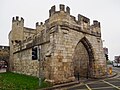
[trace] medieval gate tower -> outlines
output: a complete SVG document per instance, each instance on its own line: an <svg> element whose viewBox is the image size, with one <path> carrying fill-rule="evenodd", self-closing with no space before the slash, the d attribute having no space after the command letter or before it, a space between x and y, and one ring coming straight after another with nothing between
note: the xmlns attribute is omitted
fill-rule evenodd
<svg viewBox="0 0 120 90"><path fill-rule="evenodd" d="M73 16L70 13L70 8L60 4L59 9L61 10L57 11L56 10L55 6L52 6L50 10L49 11L49 18L43 23L44 22L38 23L37 21L35 29L24 27L24 20L23 18L19 19L19 17L13 18L12 23L12 29L9 34L10 54L10 62L11 70L14 72L21 73L29 75L31 75L39 77L39 74L43 76L46 80L51 81L54 83L61 83L65 82L74 81L78 73L80 77L89 78L95 77L98 78L106 75L106 62L102 44L100 23L96 20L93 21L93 24L90 24L90 19L82 15L78 14L78 18L77 19ZM36 60L32 60L32 49L35 47L39 47L39 51L40 61L38 61L38 57ZM38 63L40 62L41 64Z"/></svg>

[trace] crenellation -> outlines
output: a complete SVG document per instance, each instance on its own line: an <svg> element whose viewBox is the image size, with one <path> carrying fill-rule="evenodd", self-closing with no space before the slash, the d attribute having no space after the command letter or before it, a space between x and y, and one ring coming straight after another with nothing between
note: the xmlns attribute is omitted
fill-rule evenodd
<svg viewBox="0 0 120 90"><path fill-rule="evenodd" d="M43 25L43 22L40 22L40 25Z"/></svg>
<svg viewBox="0 0 120 90"><path fill-rule="evenodd" d="M89 72L88 78L95 77L101 77L101 75L106 75L104 74L98 74L99 70L103 72L99 69L98 71L94 66L99 64L99 68L106 65L102 45L101 35L100 21L94 20L92 25L90 27L90 19L82 15L78 14L78 18L76 21L76 17L70 15L70 8L67 6L65 11L65 5L61 4L59 5L60 11L56 11L56 8L54 4L49 11L49 15L50 17L43 22L36 22L36 29L32 29L24 27L24 19L19 20L18 16L12 18L12 29L10 32L9 38L10 48L10 58L11 70L15 72L22 73L30 75L37 76L40 74L44 74L44 78L49 81L52 81L53 84L56 84L65 82L74 81L76 77L76 74L79 73L85 77L85 79L87 74L86 71L90 71ZM41 53L39 53L41 56L40 60L43 62L43 67L39 65L38 59L34 60L32 60L32 47L35 47L38 46L40 50ZM42 72L39 72L39 68L44 68ZM104 69L103 73L107 72L106 71L106 67L103 67ZM87 68L90 67L89 69Z"/></svg>
<svg viewBox="0 0 120 90"><path fill-rule="evenodd" d="M93 20L93 24L95 25L99 22L97 20Z"/></svg>
<svg viewBox="0 0 120 90"><path fill-rule="evenodd" d="M36 30L37 30L36 34L42 33L40 32L45 29L45 24L44 26L43 22L37 22L36 25Z"/></svg>
<svg viewBox="0 0 120 90"><path fill-rule="evenodd" d="M13 16L12 21L12 22L16 20L15 19Z"/></svg>
<svg viewBox="0 0 120 90"><path fill-rule="evenodd" d="M14 18L13 16L12 21L24 21L24 20L21 16L21 18L18 16L15 17Z"/></svg>
<svg viewBox="0 0 120 90"><path fill-rule="evenodd" d="M39 22L36 22L36 28L39 24Z"/></svg>
<svg viewBox="0 0 120 90"><path fill-rule="evenodd" d="M75 16L70 15L71 19L76 22L77 21Z"/></svg>
<svg viewBox="0 0 120 90"><path fill-rule="evenodd" d="M12 18L12 22L16 24L16 26L19 25L20 26L24 26L24 19L21 17L20 19L19 16L14 17Z"/></svg>
<svg viewBox="0 0 120 90"><path fill-rule="evenodd" d="M49 11L49 16L50 18L53 14L58 13L61 11L63 11L67 13L68 14L70 14L70 9L67 5L66 8L66 12L65 9L65 5L64 4L60 4L59 7L59 11L56 11L56 9L55 5L51 7L51 9Z"/></svg>
<svg viewBox="0 0 120 90"><path fill-rule="evenodd" d="M51 17L51 8L49 11L49 17Z"/></svg>
<svg viewBox="0 0 120 90"><path fill-rule="evenodd" d="M19 21L19 16L16 16L16 21Z"/></svg>
<svg viewBox="0 0 120 90"><path fill-rule="evenodd" d="M95 27L99 27L100 29L100 22L96 21L98 20L93 20L93 26Z"/></svg>
<svg viewBox="0 0 120 90"><path fill-rule="evenodd" d="M65 11L65 5L61 4L59 5L60 11Z"/></svg>
<svg viewBox="0 0 120 90"><path fill-rule="evenodd" d="M98 20L93 20L93 24L90 26L91 30L92 35L93 34L101 37L101 31L100 26L100 22L96 21Z"/></svg>
<svg viewBox="0 0 120 90"><path fill-rule="evenodd" d="M44 24L43 23L43 22L36 22L36 27Z"/></svg>
<svg viewBox="0 0 120 90"><path fill-rule="evenodd" d="M90 33L90 19L82 15L78 14L78 21L77 22L79 26L80 24L81 30L82 30L88 33Z"/></svg>
<svg viewBox="0 0 120 90"><path fill-rule="evenodd" d="M54 7L53 5L49 11L49 16L52 16L56 11L56 9L55 4Z"/></svg>
<svg viewBox="0 0 120 90"><path fill-rule="evenodd" d="M36 27L39 27L44 26L43 22L36 22Z"/></svg>
<svg viewBox="0 0 120 90"><path fill-rule="evenodd" d="M66 9L66 13L70 14L70 9L67 5Z"/></svg>
<svg viewBox="0 0 120 90"><path fill-rule="evenodd" d="M90 23L90 19L82 15L78 14L78 22L82 22L81 21L89 24Z"/></svg>
<svg viewBox="0 0 120 90"><path fill-rule="evenodd" d="M23 16L22 18L21 16L21 21L25 22L24 21Z"/></svg>

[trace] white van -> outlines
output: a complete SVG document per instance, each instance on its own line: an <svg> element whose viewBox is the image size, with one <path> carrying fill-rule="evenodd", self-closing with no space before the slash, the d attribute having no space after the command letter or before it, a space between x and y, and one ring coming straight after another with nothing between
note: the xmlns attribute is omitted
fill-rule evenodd
<svg viewBox="0 0 120 90"><path fill-rule="evenodd" d="M120 67L120 63L113 61L112 63L113 67Z"/></svg>
<svg viewBox="0 0 120 90"><path fill-rule="evenodd" d="M114 62L112 63L113 67L116 67L118 65L116 64L118 63Z"/></svg>

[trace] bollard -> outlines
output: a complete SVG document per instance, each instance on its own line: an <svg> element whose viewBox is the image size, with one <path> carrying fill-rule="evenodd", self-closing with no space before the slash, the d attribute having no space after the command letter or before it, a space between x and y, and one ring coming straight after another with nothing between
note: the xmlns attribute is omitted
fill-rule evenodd
<svg viewBox="0 0 120 90"><path fill-rule="evenodd" d="M109 74L112 75L112 67L109 67Z"/></svg>

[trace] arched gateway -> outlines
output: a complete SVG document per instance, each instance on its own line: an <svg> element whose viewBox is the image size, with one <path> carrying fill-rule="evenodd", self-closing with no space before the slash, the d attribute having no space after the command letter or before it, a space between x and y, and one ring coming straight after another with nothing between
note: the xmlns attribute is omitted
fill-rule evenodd
<svg viewBox="0 0 120 90"><path fill-rule="evenodd" d="M35 29L27 28L29 27L24 27L24 20L23 18L19 19L19 17L13 17L12 22L12 29L9 34L10 54L10 67L12 71L16 72L35 76L40 77L44 76L43 77L47 80L55 84L67 82L74 81L77 76L88 78L89 77L101 77L106 75L106 63L102 45L101 32L100 22L96 21L95 19L91 25L90 23L90 19L82 15L78 14L78 18L76 18L70 14L70 9L68 6L66 7L60 3L59 10L60 11L56 11L56 7L54 6L53 5L49 11L49 18L43 23L42 21L41 23L37 22L36 24L36 28ZM33 50L34 47L39 48L39 53L39 57L34 60L32 59L33 53L32 54Z"/></svg>
<svg viewBox="0 0 120 90"><path fill-rule="evenodd" d="M0 60L0 69L3 68L7 68L8 70L8 61L6 60Z"/></svg>
<svg viewBox="0 0 120 90"><path fill-rule="evenodd" d="M93 68L94 57L91 44L90 44L88 40L84 37L84 38L81 39L76 46L74 53L73 60L74 74L75 78L84 78L82 77L87 78L92 76L93 69L94 67Z"/></svg>

